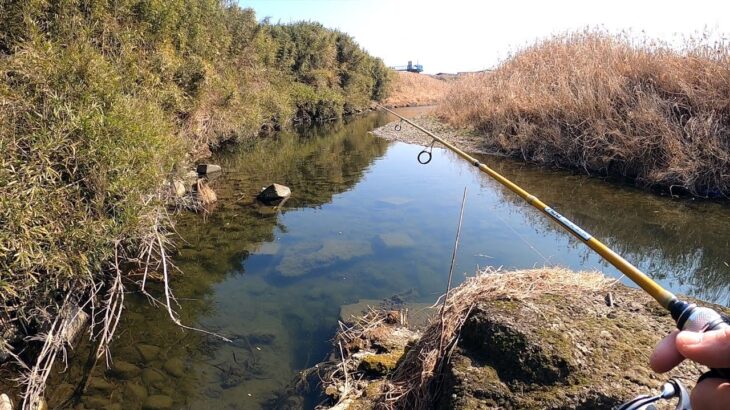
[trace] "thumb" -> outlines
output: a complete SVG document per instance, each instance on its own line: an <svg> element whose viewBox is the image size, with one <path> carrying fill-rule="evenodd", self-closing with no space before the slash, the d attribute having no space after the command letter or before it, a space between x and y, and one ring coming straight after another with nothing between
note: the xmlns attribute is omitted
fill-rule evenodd
<svg viewBox="0 0 730 410"><path fill-rule="evenodd" d="M702 333L683 331L678 334L676 340L676 345L677 349L684 357L713 368L730 368L730 327L726 327L721 329Z"/></svg>

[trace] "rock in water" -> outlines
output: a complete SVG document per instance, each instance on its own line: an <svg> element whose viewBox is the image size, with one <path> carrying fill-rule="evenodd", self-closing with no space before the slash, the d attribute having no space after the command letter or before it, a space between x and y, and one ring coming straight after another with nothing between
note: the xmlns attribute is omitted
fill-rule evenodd
<svg viewBox="0 0 730 410"><path fill-rule="evenodd" d="M175 377L179 378L184 376L185 372L184 368L184 364L182 360L178 358L171 358L164 363L163 368L167 373Z"/></svg>
<svg viewBox="0 0 730 410"><path fill-rule="evenodd" d="M209 164L198 164L196 168L197 173L200 175L205 175L217 172L221 172L221 168L219 165Z"/></svg>
<svg viewBox="0 0 730 410"><path fill-rule="evenodd" d="M142 408L146 410L161 410L168 409L172 408L173 404L173 400L169 396L161 395L154 395L148 397L145 401Z"/></svg>
<svg viewBox="0 0 730 410"><path fill-rule="evenodd" d="M291 191L289 187L282 185L274 183L264 189L257 195L257 199L262 202L268 204L279 202L290 197Z"/></svg>
<svg viewBox="0 0 730 410"><path fill-rule="evenodd" d="M122 380L128 380L138 376L142 369L131 363L119 360L114 362L109 372L114 376Z"/></svg>
<svg viewBox="0 0 730 410"><path fill-rule="evenodd" d="M143 344L139 344L135 346L140 355L145 363L148 363L154 360L158 357L160 351L159 347L153 345Z"/></svg>

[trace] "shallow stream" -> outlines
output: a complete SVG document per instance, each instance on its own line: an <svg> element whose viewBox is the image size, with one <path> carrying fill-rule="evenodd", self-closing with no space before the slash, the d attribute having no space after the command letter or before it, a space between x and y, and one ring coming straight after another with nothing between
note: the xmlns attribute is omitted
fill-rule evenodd
<svg viewBox="0 0 730 410"><path fill-rule="evenodd" d="M217 153L212 162L222 165L224 173L212 183L220 201L209 215L182 214L177 219L178 251L173 260L181 272L172 283L183 322L233 338L231 344L175 327L162 309L151 306L145 298L128 293L125 316L114 345L115 368L106 372L98 365L82 408L141 408L143 402L172 400L172 408L212 409L306 408L312 405L290 397L286 390L299 371L326 358L342 305L397 296L410 302L432 302L444 291L463 188L469 188L455 274L459 281L480 267L525 268L557 264L579 270L597 269L616 277L621 276L586 248L493 181L449 152L436 148L430 165L419 165L415 158L422 147L379 139L368 132L393 119L380 112L362 117L243 144ZM550 170L502 158L482 157L484 161L611 246L671 290L730 306L730 258L727 253L730 237L730 206L662 197L633 188L567 172ZM279 212L255 204L254 197L262 187L274 182L290 186L293 194ZM73 364L51 388L51 405L58 403L80 377L81 365Z"/></svg>

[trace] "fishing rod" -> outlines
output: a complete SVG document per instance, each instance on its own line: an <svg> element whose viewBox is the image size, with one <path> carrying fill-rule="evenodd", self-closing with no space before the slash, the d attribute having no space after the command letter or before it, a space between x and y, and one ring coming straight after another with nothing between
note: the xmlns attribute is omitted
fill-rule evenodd
<svg viewBox="0 0 730 410"><path fill-rule="evenodd" d="M652 297L663 307L668 310L675 321L678 329L699 332L711 331L729 327L728 319L713 309L682 301L645 274L640 270L582 228L544 203L539 199L486 165L457 147L388 108L378 105L382 109L396 116L403 122L409 124L433 139L429 147L420 152L418 156L419 163L426 164L431 161L431 150L435 142L438 142L519 196L524 200L578 239L625 275ZM724 369L713 369L702 377L720 377L730 379L730 368ZM396 132L401 129L401 125L396 125Z"/></svg>

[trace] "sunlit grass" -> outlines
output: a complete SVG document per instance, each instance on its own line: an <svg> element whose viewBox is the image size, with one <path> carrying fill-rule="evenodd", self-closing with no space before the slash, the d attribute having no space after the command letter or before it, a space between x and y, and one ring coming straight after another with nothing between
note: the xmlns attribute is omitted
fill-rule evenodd
<svg viewBox="0 0 730 410"><path fill-rule="evenodd" d="M482 132L488 144L494 148L526 160L579 169L592 174L626 176L641 185L687 192L701 196L728 196L730 192L730 44L723 42L712 42L704 38L689 40L684 49L678 50L660 42L635 40L594 30L554 37L518 52L491 72L467 76L456 82L446 97L439 114L453 124L473 127Z"/></svg>

